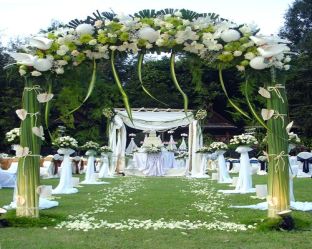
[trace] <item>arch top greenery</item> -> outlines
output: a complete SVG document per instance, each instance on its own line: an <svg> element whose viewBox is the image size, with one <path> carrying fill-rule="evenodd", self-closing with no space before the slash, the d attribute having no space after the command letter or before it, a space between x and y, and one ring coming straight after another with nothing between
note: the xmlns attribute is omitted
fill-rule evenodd
<svg viewBox="0 0 312 249"><path fill-rule="evenodd" d="M96 75L96 63L100 60L110 60L113 75L121 93L130 118L131 114L127 96L124 90L115 67L115 61L116 53L138 54L138 77L144 91L151 96L142 81L141 70L144 54L151 52L171 52L170 67L172 80L184 99L184 108L187 109L187 97L179 85L174 69L175 53L186 53L194 55L208 64L218 68L221 85L227 97L222 75L222 68L236 67L238 71L271 69L273 79L261 88L260 94L267 99L267 109L263 110L262 120L254 109L246 93L246 102L252 113L262 125L268 128L268 159L272 169L269 172L269 207L272 216L289 208L288 177L288 161L284 158L287 153L287 134L285 125L287 124L287 104L284 83L276 81L275 70L288 70L290 61L288 41L277 37L258 35L259 30L253 25L244 24L239 25L222 18L215 14L207 13L202 14L183 9L179 10L167 9L161 11L143 10L133 15L123 16L107 12L97 12L83 21L75 20L70 22L68 26L57 28L30 38L29 45L26 50L10 54L16 61L20 75L26 78L25 88L23 95L23 109L17 110L17 114L22 121L19 157L18 194L17 213L22 216L38 216L38 196L35 191L39 181L38 167L39 163L40 146L43 133L40 121L37 117L40 112L40 103L46 103L46 113L49 109L49 101L53 97L50 84L47 92L38 94L42 87L33 84L34 79L44 76L48 80L61 76L69 70L89 61L93 64L92 78L84 102L88 99L93 89ZM230 100L231 105L242 114L247 115ZM46 115L46 125L48 119Z"/></svg>
<svg viewBox="0 0 312 249"><path fill-rule="evenodd" d="M288 69L289 57L283 54L290 49L284 44L288 41L274 37L256 36L259 31L255 25L243 24L239 25L221 18L217 15L209 13L201 14L185 9L180 10L166 9L161 11L145 10L128 16L105 12L101 13L94 13L94 17L89 17L84 21L73 20L68 26L59 28L43 34L30 38L29 50L25 53L11 53L12 57L16 59L17 63L22 65L19 71L21 75L40 76L44 74L51 74L62 75L68 67L75 66L89 60L109 59L113 51L129 53L166 52L185 52L197 55L210 64L230 66L236 66L238 70L242 71L249 66L255 69L263 69L272 66L282 69Z"/></svg>

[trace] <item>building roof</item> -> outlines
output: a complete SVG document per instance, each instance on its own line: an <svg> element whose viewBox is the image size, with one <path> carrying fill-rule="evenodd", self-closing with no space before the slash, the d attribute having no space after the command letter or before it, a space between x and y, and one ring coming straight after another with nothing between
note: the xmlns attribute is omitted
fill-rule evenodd
<svg viewBox="0 0 312 249"><path fill-rule="evenodd" d="M214 111L213 110L211 116L206 119L202 125L203 128L212 129L237 129L238 127L218 113Z"/></svg>

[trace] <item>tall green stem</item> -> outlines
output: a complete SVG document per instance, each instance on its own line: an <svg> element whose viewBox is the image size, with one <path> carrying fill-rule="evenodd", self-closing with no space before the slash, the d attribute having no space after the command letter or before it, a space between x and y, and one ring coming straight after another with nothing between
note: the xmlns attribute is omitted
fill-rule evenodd
<svg viewBox="0 0 312 249"><path fill-rule="evenodd" d="M274 116L268 122L268 150L269 158L268 181L268 217L275 217L282 211L289 210L290 203L289 194L289 172L288 149L288 135L285 128L288 123L288 109L287 100L284 82L276 82L275 69L272 69L271 73L272 75L272 81L269 83L268 88L272 89L271 94L271 98L267 100L267 108L275 111Z"/></svg>
<svg viewBox="0 0 312 249"><path fill-rule="evenodd" d="M32 127L40 127L40 119L39 112L40 114L39 103L36 97L36 92L33 88L33 83L25 78L25 88L23 92L22 104L23 108L28 112L26 119L21 122L21 129L20 144L23 148L28 147L30 152L29 155L20 158L18 163L17 182L17 204L16 215L26 217L39 217L39 197L36 190L39 185L40 152L41 146L41 139L33 134Z"/></svg>

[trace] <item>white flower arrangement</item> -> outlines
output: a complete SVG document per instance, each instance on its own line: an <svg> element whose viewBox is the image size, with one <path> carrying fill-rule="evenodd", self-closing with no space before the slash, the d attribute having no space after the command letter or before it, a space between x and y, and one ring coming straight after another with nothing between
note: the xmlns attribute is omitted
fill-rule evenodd
<svg viewBox="0 0 312 249"><path fill-rule="evenodd" d="M183 137L187 137L189 135L187 133L183 133L179 136Z"/></svg>
<svg viewBox="0 0 312 249"><path fill-rule="evenodd" d="M103 112L103 114L106 118L111 119L114 117L114 113L111 108L104 108L102 114Z"/></svg>
<svg viewBox="0 0 312 249"><path fill-rule="evenodd" d="M201 120L205 119L207 115L207 111L202 109L201 109L197 111L195 115L195 119L197 120Z"/></svg>
<svg viewBox="0 0 312 249"><path fill-rule="evenodd" d="M227 150L228 148L228 146L223 142L214 142L210 144L209 149L212 151L223 150Z"/></svg>
<svg viewBox="0 0 312 249"><path fill-rule="evenodd" d="M72 137L68 136L62 136L64 137L59 137L52 142L52 144L60 148L74 148L78 147L78 144L77 140Z"/></svg>
<svg viewBox="0 0 312 249"><path fill-rule="evenodd" d="M149 154L152 153L160 153L161 151L161 147L155 146L153 144L149 146L144 146L144 148L145 152Z"/></svg>
<svg viewBox="0 0 312 249"><path fill-rule="evenodd" d="M100 149L100 145L98 143L91 141L86 142L82 147L81 145L81 149L86 150L91 150L98 151Z"/></svg>
<svg viewBox="0 0 312 249"><path fill-rule="evenodd" d="M184 159L188 158L189 154L188 152L179 152L177 156L174 158L179 159Z"/></svg>
<svg viewBox="0 0 312 249"><path fill-rule="evenodd" d="M108 146L103 146L99 148L99 152L103 153L107 153L112 152L111 148Z"/></svg>
<svg viewBox="0 0 312 249"><path fill-rule="evenodd" d="M173 130L170 130L166 133L171 134L175 133L174 132Z"/></svg>
<svg viewBox="0 0 312 249"><path fill-rule="evenodd" d="M79 65L86 60L110 59L109 52L115 50L135 54L142 49L147 50L151 49L174 50L185 51L196 55L205 60L210 60L213 54L215 63L232 64L242 70L248 66L258 70L273 67L288 70L290 58L285 54L289 53L288 41L275 37L256 36L257 29L252 25L240 25L230 22L212 18L211 16L203 17L199 15L192 20L184 19L184 9L171 14L164 15L160 12L156 12L156 16L152 18L139 18L132 15L118 15L112 20L96 20L94 24L83 23L74 28L58 28L43 35L32 37L29 44L30 49L22 53L9 53L21 67L19 71L21 75L30 75L37 77L45 73L63 74L66 68ZM59 63L60 60L68 63Z"/></svg>
<svg viewBox="0 0 312 249"><path fill-rule="evenodd" d="M300 144L301 142L301 140L298 136L298 135L293 132L289 132L288 135L288 140L289 144Z"/></svg>
<svg viewBox="0 0 312 249"><path fill-rule="evenodd" d="M134 138L132 137L136 137L136 134L132 133L131 134L130 132L129 137Z"/></svg>
<svg viewBox="0 0 312 249"><path fill-rule="evenodd" d="M9 142L13 142L17 140L20 136L20 128L14 128L5 134L6 138L7 141Z"/></svg>
<svg viewBox="0 0 312 249"><path fill-rule="evenodd" d="M253 135L247 134L242 134L240 135L236 135L230 140L230 144L236 146L253 146L258 145L258 141L257 140Z"/></svg>
<svg viewBox="0 0 312 249"><path fill-rule="evenodd" d="M203 154L212 152L210 148L208 147L210 146L204 146L200 148L195 152L198 153L202 153Z"/></svg>

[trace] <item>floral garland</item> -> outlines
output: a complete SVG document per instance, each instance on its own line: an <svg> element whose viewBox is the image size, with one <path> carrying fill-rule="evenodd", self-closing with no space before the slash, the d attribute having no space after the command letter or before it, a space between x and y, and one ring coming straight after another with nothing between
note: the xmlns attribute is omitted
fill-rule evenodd
<svg viewBox="0 0 312 249"><path fill-rule="evenodd" d="M62 136L64 137L60 137L56 139L52 142L52 144L60 148L74 148L78 147L78 143L77 140L69 136Z"/></svg>
<svg viewBox="0 0 312 249"><path fill-rule="evenodd" d="M97 20L93 23L82 23L74 28L68 27L62 27L30 39L30 49L25 53L10 53L20 66L19 73L24 76L28 75L36 77L46 73L63 74L68 67L77 66L87 60L109 59L112 51L126 52L135 54L144 51L183 51L197 55L201 58L208 61L236 66L238 70L243 71L248 66L259 70L274 66L278 68L287 70L290 57L283 55L290 50L285 40L274 37L254 36L259 31L255 25L239 25L210 14L196 14L194 18L190 18L187 14L188 10L181 10L170 14L165 14L160 11L152 17L138 17L119 15L109 19Z"/></svg>
<svg viewBox="0 0 312 249"><path fill-rule="evenodd" d="M236 135L230 140L230 144L234 146L253 146L258 145L258 141L257 140L253 135L247 134L242 134L240 135Z"/></svg>

